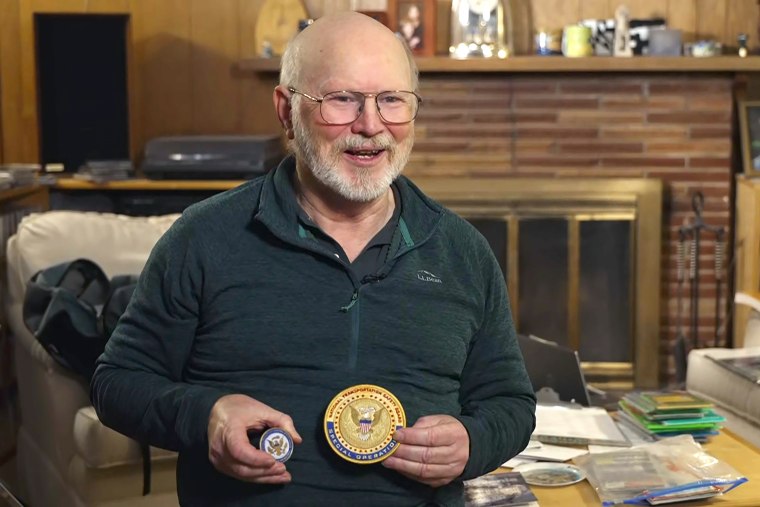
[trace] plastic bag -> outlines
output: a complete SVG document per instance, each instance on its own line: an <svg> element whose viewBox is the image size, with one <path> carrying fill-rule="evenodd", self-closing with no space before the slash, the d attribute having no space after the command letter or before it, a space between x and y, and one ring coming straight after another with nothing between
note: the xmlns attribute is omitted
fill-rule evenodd
<svg viewBox="0 0 760 507"><path fill-rule="evenodd" d="M679 435L652 443L648 443L617 451L595 454L588 454L574 459L574 463L585 472L590 483L605 506L618 504L653 505L711 497L725 493L748 480L732 467L703 451L690 435Z"/></svg>

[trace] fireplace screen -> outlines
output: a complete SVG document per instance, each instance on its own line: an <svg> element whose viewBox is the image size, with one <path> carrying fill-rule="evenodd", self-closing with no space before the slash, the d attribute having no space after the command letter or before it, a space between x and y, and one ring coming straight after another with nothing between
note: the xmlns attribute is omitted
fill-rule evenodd
<svg viewBox="0 0 760 507"><path fill-rule="evenodd" d="M585 362L633 363L633 337L631 296L633 275L632 262L632 215L629 219L601 216L589 217L554 218L519 218L511 220L518 228L515 245L511 248L509 244L510 219L484 219L474 218L468 219L488 240L507 279L510 252L515 251L518 277L510 296L518 332L539 336L576 349Z"/></svg>
<svg viewBox="0 0 760 507"><path fill-rule="evenodd" d="M578 350L588 380L605 389L627 389L633 387L657 387L659 383L659 274L661 215L661 183L653 180L472 180L432 180L421 184L423 189L468 220L484 235L496 256L507 283L517 332L538 336Z"/></svg>

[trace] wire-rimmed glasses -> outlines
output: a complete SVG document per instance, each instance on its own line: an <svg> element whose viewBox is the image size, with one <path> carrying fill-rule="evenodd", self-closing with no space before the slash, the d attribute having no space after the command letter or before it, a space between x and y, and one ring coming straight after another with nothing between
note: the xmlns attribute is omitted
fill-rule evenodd
<svg viewBox="0 0 760 507"><path fill-rule="evenodd" d="M357 120L364 110L366 98L374 98L378 112L384 123L389 124L404 124L413 121L418 113L422 98L414 92L401 90L385 91L373 94L345 90L329 92L321 98L315 97L291 87L287 87L289 91L303 96L312 101L319 103L321 116L326 123L334 125L345 125L350 124Z"/></svg>

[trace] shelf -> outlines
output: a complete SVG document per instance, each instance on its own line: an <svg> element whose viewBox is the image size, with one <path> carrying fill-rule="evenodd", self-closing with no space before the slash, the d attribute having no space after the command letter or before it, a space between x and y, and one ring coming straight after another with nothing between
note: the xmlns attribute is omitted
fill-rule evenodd
<svg viewBox="0 0 760 507"><path fill-rule="evenodd" d="M567 58L559 56L520 56L504 59L475 59L459 60L443 56L437 57L421 57L416 59L419 71L429 73L485 72L492 73L506 72L524 73L593 72L760 72L760 56L751 56L744 58L735 56L699 57L599 57ZM240 70L261 73L275 73L279 71L279 58L253 58L242 60L237 64Z"/></svg>
<svg viewBox="0 0 760 507"><path fill-rule="evenodd" d="M160 180L138 179L121 180L101 183L97 183L71 178L59 178L52 188L59 190L183 190L202 191L206 190L221 191L233 188L242 184L246 180Z"/></svg>

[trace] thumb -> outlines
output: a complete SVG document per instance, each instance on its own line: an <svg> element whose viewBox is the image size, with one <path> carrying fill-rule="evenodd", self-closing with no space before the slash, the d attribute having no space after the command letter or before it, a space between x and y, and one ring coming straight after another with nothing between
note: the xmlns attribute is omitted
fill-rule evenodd
<svg viewBox="0 0 760 507"><path fill-rule="evenodd" d="M303 439L297 431L293 422L292 418L288 415L272 409L272 413L266 418L265 422L268 427L277 427L286 431L293 438L294 442L298 444L302 443Z"/></svg>

